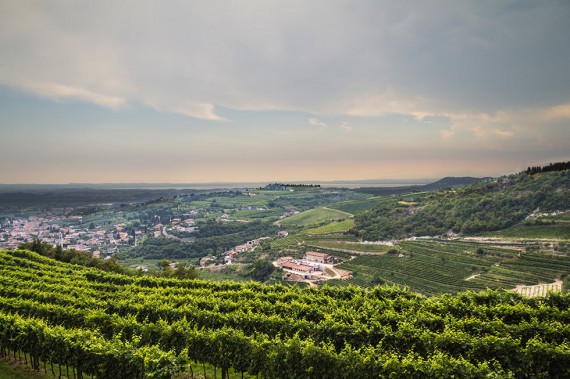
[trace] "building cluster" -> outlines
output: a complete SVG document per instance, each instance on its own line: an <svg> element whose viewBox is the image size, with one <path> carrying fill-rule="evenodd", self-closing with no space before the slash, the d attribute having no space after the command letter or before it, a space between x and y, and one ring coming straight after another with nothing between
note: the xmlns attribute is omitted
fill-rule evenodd
<svg viewBox="0 0 570 379"><path fill-rule="evenodd" d="M231 264L232 259L236 257L238 254L255 249L263 240L272 239L269 237L260 237L262 238L255 239L234 247L228 251L224 252L224 262L227 264Z"/></svg>
<svg viewBox="0 0 570 379"><path fill-rule="evenodd" d="M333 269L334 257L324 253L310 251L306 253L302 259L296 259L292 257L282 257L277 260L274 265L282 268L284 272L283 277L285 280L298 281L320 281L334 278L339 279L347 279L351 274L337 269Z"/></svg>
<svg viewBox="0 0 570 379"><path fill-rule="evenodd" d="M40 215L8 219L0 223L0 249L15 249L23 242L31 242L37 239L55 246L60 246L65 249L74 249L79 251L92 252L93 256L104 258L115 252L119 246L134 246L145 232L141 230L136 230L123 223L106 226L97 225L85 221L81 215L58 214L49 212L45 212ZM158 223L149 231L156 237L162 236L173 237L167 232L194 232L196 229L194 216L195 212L184 214L185 218L175 218L164 224Z"/></svg>
<svg viewBox="0 0 570 379"><path fill-rule="evenodd" d="M65 249L74 249L80 251L93 252L96 257L101 257L100 249L106 248L106 254L112 254L118 245L127 245L137 238L137 234L142 234L142 232L126 232L124 224L117 224L105 231L101 226L85 225L82 221L82 216L68 216L44 215L13 219L3 222L0 226L0 249L16 249L20 243L31 242L37 239L55 246L60 246Z"/></svg>

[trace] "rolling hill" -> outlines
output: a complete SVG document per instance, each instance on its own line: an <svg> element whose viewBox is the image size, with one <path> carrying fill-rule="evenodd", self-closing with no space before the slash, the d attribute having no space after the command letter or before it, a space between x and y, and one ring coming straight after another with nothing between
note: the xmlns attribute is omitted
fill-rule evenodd
<svg viewBox="0 0 570 379"><path fill-rule="evenodd" d="M506 229L523 221L535 212L550 212L570 210L570 171L548 172L530 175L525 172L476 183L462 188L441 190L417 195L412 200L403 201L395 197L371 210L358 214L355 219L354 235L367 240L398 239L414 236L424 236L443 235L447 233L470 234Z"/></svg>

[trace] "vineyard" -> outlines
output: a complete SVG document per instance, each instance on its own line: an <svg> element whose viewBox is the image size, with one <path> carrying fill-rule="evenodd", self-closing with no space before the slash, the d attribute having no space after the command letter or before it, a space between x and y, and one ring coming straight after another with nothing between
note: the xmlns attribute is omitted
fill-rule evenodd
<svg viewBox="0 0 570 379"><path fill-rule="evenodd" d="M510 247L497 247L470 242L450 241L401 241L397 246L397 254L389 254L359 256L342 264L340 268L359 273L348 281L336 285L353 284L368 287L372 285L374 280L406 287L414 291L429 295L444 293L453 293L466 290L503 289L512 289L522 284L548 283L570 273L570 257L528 253L523 253Z"/></svg>
<svg viewBox="0 0 570 379"><path fill-rule="evenodd" d="M284 226L300 226L304 227L308 226L317 225L329 222L347 219L353 215L349 214L339 210L331 209L320 207L321 208L316 208L291 216L280 221L280 224Z"/></svg>
<svg viewBox="0 0 570 379"><path fill-rule="evenodd" d="M557 294L530 299L508 292L465 292L428 298L395 287L347 288L325 286L319 289L252 283L220 282L127 276L59 262L25 251L1 251L0 257L0 353L5 357L23 357L38 371L42 365L52 372L80 378L171 378L183 373L187 377L203 377L201 365L214 366L214 375L260 376L264 378L364 378L379 377L402 378L447 377L477 378L501 377L539 377L562 378L570 376L570 296Z"/></svg>
<svg viewBox="0 0 570 379"><path fill-rule="evenodd" d="M335 222L331 223L323 226L305 230L305 233L312 235L319 235L337 233L343 233L349 231L354 225L354 219L348 219L343 221Z"/></svg>

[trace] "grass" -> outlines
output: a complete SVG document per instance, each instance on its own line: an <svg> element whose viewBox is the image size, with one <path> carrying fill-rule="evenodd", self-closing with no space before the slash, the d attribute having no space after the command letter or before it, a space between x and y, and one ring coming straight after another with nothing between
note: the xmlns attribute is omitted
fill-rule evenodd
<svg viewBox="0 0 570 379"><path fill-rule="evenodd" d="M243 210L237 211L231 215L232 219L250 219L271 218L276 218L280 216L283 210L279 209L267 209L265 210Z"/></svg>
<svg viewBox="0 0 570 379"><path fill-rule="evenodd" d="M360 212L371 209L384 202L390 198L386 197L370 197L370 198L348 201L333 204L328 207L334 209L335 209L354 214L360 213Z"/></svg>
<svg viewBox="0 0 570 379"><path fill-rule="evenodd" d="M351 219L335 222L319 227L308 229L304 232L310 235L318 235L336 233L341 233L346 232L351 229L354 225L355 221Z"/></svg>
<svg viewBox="0 0 570 379"><path fill-rule="evenodd" d="M328 223L335 221L344 220L352 216L343 211L319 207L286 218L280 221L280 224L284 226L295 226L308 227Z"/></svg>
<svg viewBox="0 0 570 379"><path fill-rule="evenodd" d="M59 372L57 368L55 368L56 376L52 375L49 366L46 374L43 369L38 372L32 370L27 366L21 363L11 360L0 359L0 379L54 379L59 377ZM221 371L218 367L216 371L213 366L209 365L195 364L191 364L192 370L194 374L193 378L210 378L221 377ZM228 373L229 379L237 379L242 378L241 373L236 372L231 368ZM190 370L188 371L175 378L177 379L188 378ZM248 379L255 377L245 373L243 377ZM68 378L65 374L65 369L62 370L62 378L67 379ZM92 377L84 374L84 378L88 379ZM70 378L73 377L70 368Z"/></svg>
<svg viewBox="0 0 570 379"><path fill-rule="evenodd" d="M48 378L48 376L45 376L40 373L33 371L27 367L0 359L0 379L18 379L41 378Z"/></svg>

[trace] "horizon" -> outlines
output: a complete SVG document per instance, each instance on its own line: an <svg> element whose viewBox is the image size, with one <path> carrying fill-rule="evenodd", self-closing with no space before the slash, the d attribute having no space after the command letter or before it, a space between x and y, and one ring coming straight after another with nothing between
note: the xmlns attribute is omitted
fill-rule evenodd
<svg viewBox="0 0 570 379"><path fill-rule="evenodd" d="M282 181L258 181L252 182L248 181L240 182L231 181L221 182L182 182L178 183L172 182L84 182L54 183L0 183L0 186L10 187L23 186L77 186L81 187L86 186L152 186L160 187L171 186L210 186L219 185L223 186L232 185L243 185L245 184L258 185L279 183L286 184L376 184L389 186L392 185L405 185L424 184L443 179L444 178L415 178L411 179L371 179L349 180L322 180L308 181L304 180Z"/></svg>
<svg viewBox="0 0 570 379"><path fill-rule="evenodd" d="M354 181L396 177L404 180L453 176L494 177L553 162L569 160L570 142L570 50L565 48L570 37L570 7L563 2L505 3L457 2L436 5L418 1L406 4L369 0L358 2L333 1L249 2L189 2L177 5L126 1L118 8L115 2L104 0L96 2L0 2L0 135L0 181L7 183L193 183L268 182Z"/></svg>

